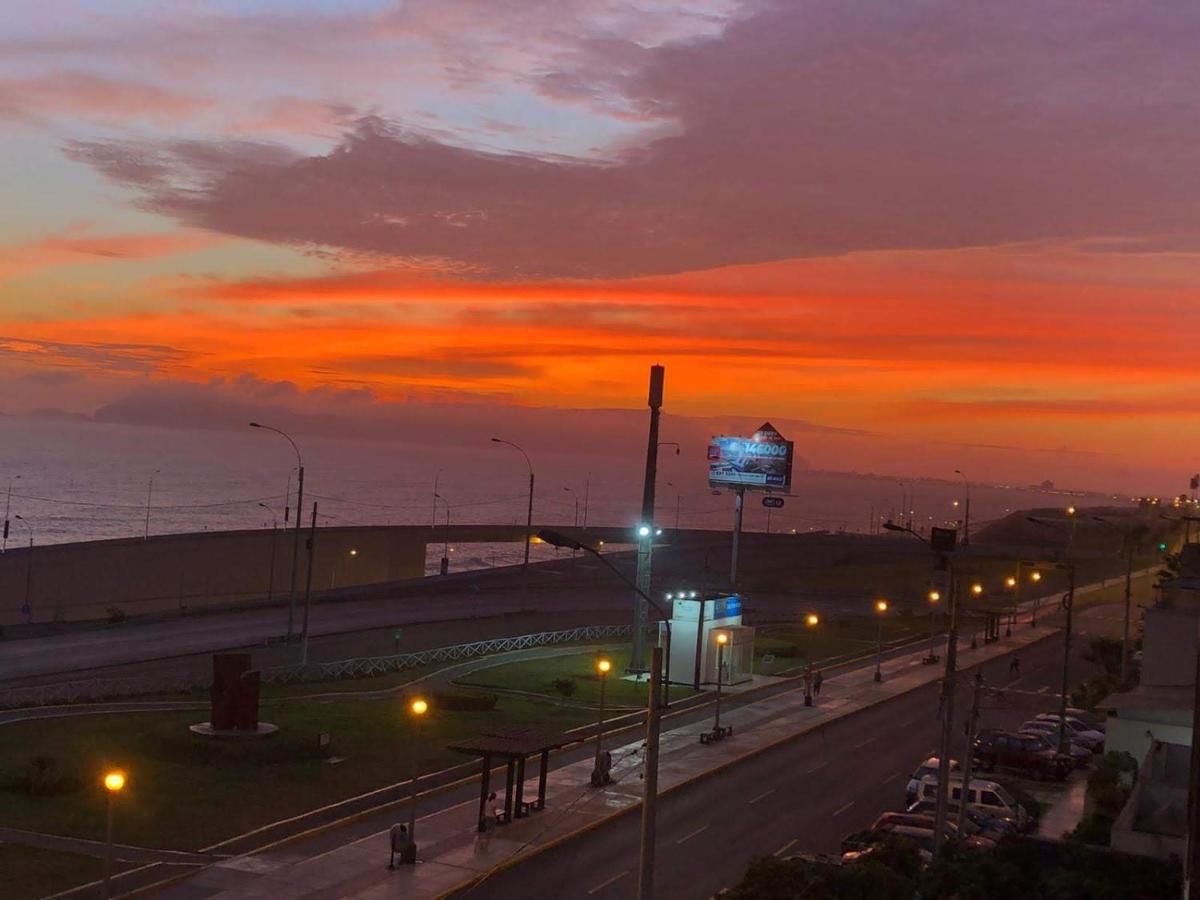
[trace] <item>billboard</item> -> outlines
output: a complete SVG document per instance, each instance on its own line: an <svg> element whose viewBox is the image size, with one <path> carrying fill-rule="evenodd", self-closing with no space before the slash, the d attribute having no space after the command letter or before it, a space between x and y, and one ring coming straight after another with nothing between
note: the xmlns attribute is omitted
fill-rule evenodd
<svg viewBox="0 0 1200 900"><path fill-rule="evenodd" d="M736 487L769 490L786 490L790 487L793 461L793 442L786 440L768 421L752 437L714 436L708 448L709 484L714 487Z"/></svg>

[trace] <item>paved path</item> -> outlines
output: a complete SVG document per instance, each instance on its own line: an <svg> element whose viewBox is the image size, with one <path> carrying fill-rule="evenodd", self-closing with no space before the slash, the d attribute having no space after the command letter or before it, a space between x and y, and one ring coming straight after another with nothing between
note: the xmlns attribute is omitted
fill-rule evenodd
<svg viewBox="0 0 1200 900"><path fill-rule="evenodd" d="M0 842L15 844L102 858L106 855L107 849L105 842L53 835L0 826ZM221 855L137 847L121 844L113 844L113 857L118 860L143 863L159 862L171 864L206 865L225 858Z"/></svg>

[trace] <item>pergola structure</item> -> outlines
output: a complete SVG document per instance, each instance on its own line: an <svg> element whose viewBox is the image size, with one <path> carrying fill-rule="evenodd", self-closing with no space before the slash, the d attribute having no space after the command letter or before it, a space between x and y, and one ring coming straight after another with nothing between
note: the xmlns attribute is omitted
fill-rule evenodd
<svg viewBox="0 0 1200 900"><path fill-rule="evenodd" d="M449 745L450 750L482 758L481 786L478 825L479 832L485 832L488 814L487 803L491 781L491 770L495 761L503 759L506 765L506 781L504 807L499 824L507 824L532 812L544 809L550 750L559 749L570 741L559 733L552 734L531 729L487 732L475 738ZM526 759L538 755L540 763L537 800L527 803L523 798Z"/></svg>

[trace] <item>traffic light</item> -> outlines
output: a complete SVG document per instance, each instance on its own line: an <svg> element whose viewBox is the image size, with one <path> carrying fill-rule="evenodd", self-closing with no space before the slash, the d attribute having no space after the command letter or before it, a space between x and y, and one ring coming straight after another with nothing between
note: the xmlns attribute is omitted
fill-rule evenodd
<svg viewBox="0 0 1200 900"><path fill-rule="evenodd" d="M1160 542L1158 545L1158 549L1160 553L1165 553L1168 548L1167 542Z"/></svg>

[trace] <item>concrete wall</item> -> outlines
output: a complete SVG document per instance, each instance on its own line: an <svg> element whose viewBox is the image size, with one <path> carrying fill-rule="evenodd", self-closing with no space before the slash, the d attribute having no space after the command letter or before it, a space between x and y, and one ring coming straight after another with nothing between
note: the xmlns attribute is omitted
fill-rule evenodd
<svg viewBox="0 0 1200 900"><path fill-rule="evenodd" d="M1136 760L1144 760L1154 740L1190 746L1192 738L1191 714L1187 711L1146 709L1137 711L1127 710L1120 716L1109 716L1106 722L1105 751L1128 752Z"/></svg>
<svg viewBox="0 0 1200 900"><path fill-rule="evenodd" d="M130 616L232 605L289 593L293 552L293 533L266 530L207 533L44 546L12 549L0 556L0 624L104 619L112 606ZM428 529L374 528L318 528L313 568L313 590L422 577ZM301 536L297 584L303 592L307 567L306 532ZM273 589L271 585L272 552L274 556ZM28 596L29 614L22 612Z"/></svg>

